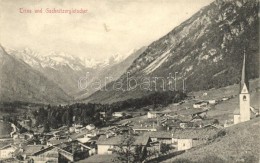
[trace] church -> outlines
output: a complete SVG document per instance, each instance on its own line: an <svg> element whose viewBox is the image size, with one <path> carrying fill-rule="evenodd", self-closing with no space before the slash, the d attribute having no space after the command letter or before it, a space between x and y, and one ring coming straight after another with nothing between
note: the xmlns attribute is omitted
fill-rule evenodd
<svg viewBox="0 0 260 163"><path fill-rule="evenodd" d="M249 121L250 119L251 112L250 111L250 99L249 88L249 84L246 72L245 58L245 54L244 53L243 65L242 69L242 73L240 85L239 104L239 108L240 114L235 114L234 117L234 124L237 124L242 122Z"/></svg>

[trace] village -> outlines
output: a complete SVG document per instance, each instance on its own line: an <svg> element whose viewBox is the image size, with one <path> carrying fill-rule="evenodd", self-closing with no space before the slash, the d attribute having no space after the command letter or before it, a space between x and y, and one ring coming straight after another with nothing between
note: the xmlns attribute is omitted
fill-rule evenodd
<svg viewBox="0 0 260 163"><path fill-rule="evenodd" d="M108 126L98 128L93 124L89 124L85 126L74 122L71 127L63 126L57 129L51 129L49 133L39 129L29 132L20 133L19 128L12 126L14 130L10 133L10 137L0 139L1 142L6 142L8 143L0 148L0 158L5 162L75 162L79 161L86 162L91 162L96 159L104 158L105 161L108 155L114 155L118 147L122 145L123 135L133 135L134 140L131 146L141 146L141 150L149 150L151 154L145 158L145 161L151 160L166 154L180 154L190 149L198 147L206 144L220 136L225 134L225 128L232 126L236 124L248 121L253 118L259 116L259 110L250 105L250 98L249 85L245 78L245 64L243 64L240 91L239 96L232 94L212 99L208 97L208 92L203 92L198 95L191 95L186 99L178 103L174 103L167 109L162 110L150 109L146 112L113 112L111 122ZM209 113L214 112L216 106L222 103L228 103L230 100L239 98L239 110L234 109L233 119L218 119ZM31 121L26 119L20 119L19 124L25 128L29 128ZM101 120L106 118L107 112L99 112Z"/></svg>

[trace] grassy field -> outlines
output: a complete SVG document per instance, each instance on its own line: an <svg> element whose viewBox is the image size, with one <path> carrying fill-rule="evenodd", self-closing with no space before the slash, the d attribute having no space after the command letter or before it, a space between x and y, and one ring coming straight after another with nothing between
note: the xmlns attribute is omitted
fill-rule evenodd
<svg viewBox="0 0 260 163"><path fill-rule="evenodd" d="M223 137L219 137L212 142L204 146L196 148L191 149L186 152L185 153L165 161L163 162L175 162L176 160L185 159L193 161L201 162L199 161L208 156L214 156L228 162L233 162L241 160L246 157L254 156L259 162L260 146L260 117L250 120L250 121L238 124L225 129L226 133Z"/></svg>

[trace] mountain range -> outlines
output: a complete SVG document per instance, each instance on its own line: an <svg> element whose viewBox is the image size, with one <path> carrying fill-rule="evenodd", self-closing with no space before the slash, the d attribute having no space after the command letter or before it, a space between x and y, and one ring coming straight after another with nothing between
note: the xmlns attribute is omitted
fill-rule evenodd
<svg viewBox="0 0 260 163"><path fill-rule="evenodd" d="M105 90L98 91L82 101L87 102L96 102L111 103L117 101L121 101L132 98L137 98L155 91L172 90L171 84L175 87L175 82L178 90L182 89L184 84L184 91L191 91L204 90L213 88L217 88L238 83L240 78L242 66L243 56L245 53L248 73L250 79L259 77L259 2L256 0L244 1L246 0L216 0L196 13L164 36L150 44L144 52L139 56L121 77L117 80L108 84ZM169 77L175 80L167 80ZM156 83L156 87L151 84ZM119 86L120 89L114 89ZM129 89L130 85L133 89Z"/></svg>
<svg viewBox="0 0 260 163"><path fill-rule="evenodd" d="M36 70L33 69L27 64L23 61L16 58L8 54L2 46L0 46L0 91L0 98L1 102L7 102L20 101L24 102L47 103L66 103L72 99L69 95L64 92L57 84L47 78L42 74Z"/></svg>
<svg viewBox="0 0 260 163"><path fill-rule="evenodd" d="M0 79L1 83L0 101L18 101L52 103L79 102L109 103L134 98L138 98L151 93L158 91L177 89L185 89L186 92L216 88L234 84L239 82L242 66L243 55L245 54L246 57L248 76L251 79L259 77L259 4L258 0L236 0L232 1L228 0L216 0L196 13L164 36L153 42L148 46L132 51L124 57L118 54L100 61L79 57L62 52L51 52L46 54L42 54L28 48L23 50L5 49L1 47L1 62ZM80 83L84 86L79 88L79 82L82 78L86 83Z"/></svg>
<svg viewBox="0 0 260 163"><path fill-rule="evenodd" d="M2 48L2 53L7 57L2 57L2 62L9 66L6 66L2 65L1 70L3 75L1 78L3 84L1 88L5 88L14 91L11 93L4 93L8 90L1 89L1 101L18 101L42 103L54 103L73 102L75 99L84 98L97 90L95 89L91 89L90 85L96 81L105 79L108 75L111 79L106 82L110 82L115 80L123 74L125 70L129 67L134 59L136 59L139 54L144 51L145 47L144 47L139 50L131 50L126 58L122 55L117 54L102 61L97 61L93 59L87 59L83 57L79 57L61 52L51 52L47 54L41 54L29 48L26 48L22 50L6 49ZM55 91L57 95L68 96L61 101L57 100L58 97L50 95L50 99L46 97L45 92L38 91L37 85L30 86L30 91L28 87L21 85L17 78L24 78L21 80L26 81L25 75L22 75L28 71L31 71L45 79L38 79L37 77L27 78L31 81L36 80L36 84L40 82L51 90ZM13 65L20 65L17 67L26 67L26 71L21 71L14 77L11 69L8 67ZM89 81L85 84L87 89L79 88L79 79L87 77ZM50 82L54 88L48 87L50 84L43 82L45 81ZM9 80L15 80L11 86ZM11 57L14 62L9 63ZM105 83L101 83L101 87L103 87ZM56 89L62 90L62 92L56 91ZM29 94L23 93L25 92L30 92ZM19 70L23 70L23 68L19 68ZM54 92L49 94L55 94Z"/></svg>

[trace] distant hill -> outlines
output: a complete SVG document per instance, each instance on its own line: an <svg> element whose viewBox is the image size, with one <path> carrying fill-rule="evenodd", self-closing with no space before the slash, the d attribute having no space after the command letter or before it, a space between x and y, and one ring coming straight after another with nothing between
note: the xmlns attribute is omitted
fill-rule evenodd
<svg viewBox="0 0 260 163"><path fill-rule="evenodd" d="M145 51L147 47L142 47L140 48L141 49L135 50L126 58L120 62L117 63L111 66L109 66L103 69L96 71L93 74L93 78L90 80L92 81L86 89L84 89L76 94L76 98L79 100L86 98L97 90L93 87L93 83L100 81L101 81L101 87L105 86L105 81L106 79L106 83L111 83L109 82L115 81L126 71L136 58L137 58Z"/></svg>
<svg viewBox="0 0 260 163"><path fill-rule="evenodd" d="M6 102L21 101L25 102L44 103L66 103L72 99L72 98L63 91L58 85L51 81L39 72L35 70L23 61L19 60L8 54L6 52L2 46L0 46L0 102Z"/></svg>
<svg viewBox="0 0 260 163"><path fill-rule="evenodd" d="M128 78L134 78L139 84L143 82L144 77L153 81L155 77L162 77L166 80L170 73L174 75L177 71L177 88L181 90L183 80L185 80L187 91L193 91L204 90L212 88L218 88L239 82L241 73L244 50L247 59L248 75L250 79L259 78L259 14L258 16L259 2L255 0L246 1L242 0L216 0L209 5L203 8L187 20L175 28L166 35L149 45L147 49L139 56L121 77L116 81L109 83L106 87L108 91L98 91L83 101L110 103L131 98L136 98L155 91L153 87L151 91L140 89L140 84L134 91L126 91L127 87L127 71L129 74ZM117 82L123 83L122 91L113 89ZM162 87L163 83L161 79L156 82L160 87L156 87L159 91L163 89ZM164 83L168 85L172 83Z"/></svg>

